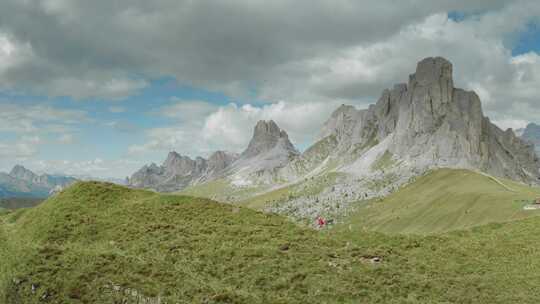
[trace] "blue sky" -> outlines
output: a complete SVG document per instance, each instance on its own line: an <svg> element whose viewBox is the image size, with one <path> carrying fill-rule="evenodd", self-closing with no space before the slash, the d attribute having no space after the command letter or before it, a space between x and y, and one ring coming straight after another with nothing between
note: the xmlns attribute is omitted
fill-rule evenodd
<svg viewBox="0 0 540 304"><path fill-rule="evenodd" d="M372 6L338 2L330 10L323 0L304 5L284 2L268 7L263 3L249 5L241 0L220 4L204 1L195 4L180 2L161 7L157 4L142 5L124 2L112 11L105 0L93 3L52 1L38 5L31 5L9 0L0 5L0 113L0 171L7 171L14 165L20 163L36 171L109 177L126 177L145 163L162 161L171 149L190 156L206 155L217 149L240 152L249 140L252 128L258 119L274 119L290 136L299 149L303 150L317 138L318 130L336 107L345 102L361 108L376 101L383 89L407 80L417 61L428 56L445 56L453 62L456 85L477 92L482 99L485 112L502 128L518 128L539 117L540 45L540 5L535 1L457 1L442 6L429 2L421 9L412 9L404 3L402 7L391 1L374 1ZM94 10L103 12L104 19L99 20L85 13L92 4ZM219 20L213 13L216 7L230 14L231 19ZM22 12L34 17L27 21L16 19Z"/></svg>

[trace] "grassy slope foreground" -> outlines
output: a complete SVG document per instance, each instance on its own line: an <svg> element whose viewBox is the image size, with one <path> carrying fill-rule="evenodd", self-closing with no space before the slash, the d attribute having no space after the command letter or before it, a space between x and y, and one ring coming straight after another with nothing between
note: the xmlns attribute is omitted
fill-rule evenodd
<svg viewBox="0 0 540 304"><path fill-rule="evenodd" d="M143 191L137 191L103 183L79 183L35 208L0 215L0 303L335 303L538 303L540 299L540 258L540 217L504 224L497 224L436 237L404 236L386 236L377 233L338 229L323 233L299 227L278 216L264 214L247 209L188 197L164 195ZM371 262L374 256L381 257L379 262Z"/></svg>
<svg viewBox="0 0 540 304"><path fill-rule="evenodd" d="M360 300L375 302L390 302L407 297L407 290L418 288L410 271L384 264L377 267L365 262L361 257L378 254L377 250L361 250L344 242L324 237L315 231L300 228L280 217L201 199L131 190L114 185L97 183L79 183L35 208L10 213L1 217L0 236L0 303L118 303L144 301L143 303L186 303L302 303L316 301L320 303L356 303ZM434 295L422 292L427 299Z"/></svg>
<svg viewBox="0 0 540 304"><path fill-rule="evenodd" d="M382 200L374 201L358 209L353 215L349 217L345 224L386 233L405 233L426 234L437 233L483 225L493 222L502 222L520 219L540 215L540 211L526 211L522 209L527 202L540 196L540 189L530 187L507 180L494 178L478 173L466 170L439 169L419 178L414 182Z"/></svg>
<svg viewBox="0 0 540 304"><path fill-rule="evenodd" d="M33 207L38 205L46 199L34 198L6 198L4 199L0 199L0 209L11 209L28 208Z"/></svg>

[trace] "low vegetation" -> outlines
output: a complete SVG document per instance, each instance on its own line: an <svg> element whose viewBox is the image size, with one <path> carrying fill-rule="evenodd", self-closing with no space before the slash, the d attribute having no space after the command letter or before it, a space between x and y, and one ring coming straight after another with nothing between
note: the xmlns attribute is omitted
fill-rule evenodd
<svg viewBox="0 0 540 304"><path fill-rule="evenodd" d="M386 233L402 233L429 234L469 228L494 222L502 222L520 219L540 215L540 211L529 211L523 210L524 205L540 196L540 189L530 187L507 180L495 178L481 173L464 170L439 169L419 178L414 182L383 199L374 200L367 204L359 204L359 208L345 221L345 225L351 225L360 229L373 230Z"/></svg>
<svg viewBox="0 0 540 304"><path fill-rule="evenodd" d="M6 198L4 199L0 199L0 209L11 209L28 208L36 206L45 200L46 199L36 198Z"/></svg>
<svg viewBox="0 0 540 304"><path fill-rule="evenodd" d="M277 215L266 214L242 207L218 203L205 199L133 190L105 183L78 183L37 207L1 214L0 220L0 303L331 303L539 303L540 295L536 290L540 282L540 216L507 223L498 223L434 236L388 235L367 231L355 221L320 231L300 227ZM452 181L456 172L439 171L422 178L408 187L437 186L433 178ZM479 181L477 186L498 189L472 173L460 172L458 176L466 182ZM511 188L535 196L534 190L504 181Z"/></svg>
<svg viewBox="0 0 540 304"><path fill-rule="evenodd" d="M390 168L396 164L396 162L393 158L393 154L389 151L385 151L385 152L376 162L372 164L371 169L371 170L376 171L381 171Z"/></svg>
<svg viewBox="0 0 540 304"><path fill-rule="evenodd" d="M340 177L340 173L332 172L326 174L307 178L297 183L258 195L239 202L237 204L258 210L263 210L271 205L278 204L297 198L313 196L316 196L329 187L335 184Z"/></svg>
<svg viewBox="0 0 540 304"><path fill-rule="evenodd" d="M150 192L131 190L110 184L92 183L79 183L37 207L3 216L0 235L2 239L0 295L5 303L102 303L148 301L160 301L164 303L301 303L318 300L355 303L362 298L382 301L396 296L383 281L375 282L366 273L376 273L377 269L372 265L363 263L361 257L364 253L342 241L326 238L315 231L298 227L279 216L263 214L249 209L184 196L162 195ZM369 295L368 288L373 288L378 292ZM409 279L400 278L406 286Z"/></svg>
<svg viewBox="0 0 540 304"><path fill-rule="evenodd" d="M236 202L244 200L268 189L268 186L257 186L257 185L246 187L248 186L239 187L232 185L231 182L225 179L219 179L201 184L189 187L179 192L178 194L215 200L223 202Z"/></svg>

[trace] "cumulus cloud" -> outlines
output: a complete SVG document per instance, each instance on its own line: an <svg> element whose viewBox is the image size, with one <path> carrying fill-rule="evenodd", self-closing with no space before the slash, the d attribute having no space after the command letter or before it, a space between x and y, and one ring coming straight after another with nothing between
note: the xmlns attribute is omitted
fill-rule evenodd
<svg viewBox="0 0 540 304"><path fill-rule="evenodd" d="M33 156L37 153L37 146L42 143L42 139L38 136L24 136L19 139L15 141L9 142L0 141L0 157L10 158L14 158L19 160L26 159Z"/></svg>
<svg viewBox="0 0 540 304"><path fill-rule="evenodd" d="M274 120L283 129L287 131L293 143L303 148L315 139L323 123L339 103L334 102L288 103L284 101L275 103L257 106L250 104L240 105L233 103L223 106L212 106L207 103L204 107L205 111L201 111L198 103L188 102L185 108L179 104L167 108L163 115L170 117L182 117L186 118L169 127L156 128L146 131L147 142L143 144L129 147L129 154L141 154L153 151L166 151L175 150L192 156L201 155L205 156L216 150L225 150L240 152L246 147L252 135L253 128L258 120ZM181 110L181 114L176 115L172 109Z"/></svg>
<svg viewBox="0 0 540 304"><path fill-rule="evenodd" d="M147 82L132 77L137 74L149 78L171 75L184 84L225 91L231 94L240 94L250 91L253 85L261 86L279 76L283 65L292 67L308 58L315 58L357 45L373 43L393 35L403 27L435 13L456 10L468 12L500 8L507 2L502 0L482 1L451 0L431 1L418 6L415 0L394 1L384 0L371 2L340 0L330 2L322 0L296 1L249 1L245 0L219 1L202 0L116 1L113 7L108 0L84 1L70 1L58 0L36 1L5 0L0 3L0 30L11 37L9 61L14 63L0 74L0 86L33 91L59 96L67 95L77 98L99 97L120 99L143 88ZM299 71L298 77L305 77L306 73Z"/></svg>
<svg viewBox="0 0 540 304"><path fill-rule="evenodd" d="M0 167L4 166L13 165L8 163L19 162L37 156L43 145L47 144L46 137L50 135L54 138L55 145L71 144L75 141L72 131L77 130L77 124L89 120L86 112L77 110L68 110L46 105L36 105L23 103L19 104L12 102L0 101L0 135L11 135L13 136L0 137ZM10 137L15 137L15 140L9 140Z"/></svg>
<svg viewBox="0 0 540 304"><path fill-rule="evenodd" d="M68 110L41 104L19 104L15 102L0 101L0 132L12 132L20 134L25 134L39 132L43 133L50 132L61 132L66 130L69 126L74 125L83 121L88 121L89 119L86 112L78 110Z"/></svg>
<svg viewBox="0 0 540 304"><path fill-rule="evenodd" d="M430 15L420 22L403 27L398 33L375 43L357 46L337 51L332 55L309 59L295 67L313 76L304 79L284 78L268 87L261 93L269 98L282 96L294 92L291 96L308 97L325 100L340 98L363 104L374 102L382 90L396 83L407 82L407 75L414 72L416 63L424 57L433 56L444 56L454 63L454 77L456 86L476 91L482 99L486 114L501 123L502 128L516 125L504 123L510 121L537 121L540 102L538 98L540 91L538 84L540 80L538 54L533 52L526 54L514 56L505 41L509 34L515 34L521 30L527 20L534 20L540 16L540 2L512 6L495 12L491 12L458 22L452 20L444 13Z"/></svg>
<svg viewBox="0 0 540 304"><path fill-rule="evenodd" d="M533 0L458 0L424 1L421 6L414 0L349 1L345 0L275 1L244 0L218 1L200 0L116 1L112 8L109 1L68 1L62 0L28 1L7 0L0 2L0 90L86 99L121 100L144 89L154 79L172 76L181 84L211 91L220 91L237 100L258 100L253 102L218 105L203 101L172 99L170 105L155 111L163 120L159 127L145 131L146 141L129 147L131 155L170 150L192 155L205 155L216 149L241 150L246 146L256 120L273 119L288 132L295 143L302 148L313 139L334 108L343 103L353 104L361 108L376 101L383 89L407 80L418 61L427 56L445 56L454 63L454 78L457 86L477 92L482 99L485 113L501 126L517 128L540 117L540 58L538 53L512 54L512 45L528 24L540 22L540 2ZM59 133L69 133L70 121L84 119L85 115L44 106L15 111L13 105L2 106L0 101L0 131L24 134L46 127ZM104 123L107 127L133 132L133 128L120 118ZM121 106L110 106L109 111L119 115L130 108L126 103ZM450 11L462 12L466 18L458 21L447 18ZM41 118L32 113L61 117L61 122Z"/></svg>
<svg viewBox="0 0 540 304"><path fill-rule="evenodd" d="M209 114L216 109L216 105L205 101L197 100L182 100L175 97L171 98L172 104L161 108L158 111L161 116L178 120L182 120L199 119Z"/></svg>
<svg viewBox="0 0 540 304"><path fill-rule="evenodd" d="M313 139L323 123L340 103L350 103L363 107L375 102L383 89L408 80L408 75L414 72L416 63L424 57L433 56L445 56L454 63L454 76L456 86L476 91L482 99L486 114L502 127L518 128L538 118L540 89L539 56L535 53L513 56L506 41L509 36L523 29L526 22L540 16L540 3L528 1L521 2L458 21L451 20L446 12L432 14L403 26L393 34L384 35L369 43L353 43L311 56L295 58L293 64L289 61L271 67L271 80L258 87L259 96L266 100L288 100L264 105L244 105L232 104L212 110L212 105L204 103L180 103L165 110L167 117L178 116L191 122L150 130L147 134L149 141L143 145L132 146L129 151L140 153L150 151L175 149L188 154L203 154L214 149L230 149L238 151L245 147L251 135L251 128L259 119L273 119L290 134L294 142L303 145Z"/></svg>

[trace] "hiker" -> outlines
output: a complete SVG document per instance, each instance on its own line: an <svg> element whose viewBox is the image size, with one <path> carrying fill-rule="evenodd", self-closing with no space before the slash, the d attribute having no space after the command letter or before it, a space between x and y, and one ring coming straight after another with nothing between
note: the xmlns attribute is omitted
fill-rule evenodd
<svg viewBox="0 0 540 304"><path fill-rule="evenodd" d="M323 228L325 226L326 222L321 216L318 216L317 220L317 224L319 228Z"/></svg>

